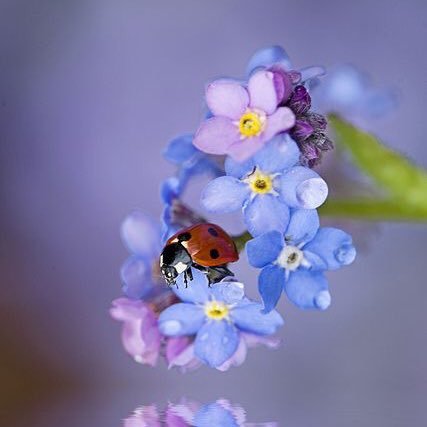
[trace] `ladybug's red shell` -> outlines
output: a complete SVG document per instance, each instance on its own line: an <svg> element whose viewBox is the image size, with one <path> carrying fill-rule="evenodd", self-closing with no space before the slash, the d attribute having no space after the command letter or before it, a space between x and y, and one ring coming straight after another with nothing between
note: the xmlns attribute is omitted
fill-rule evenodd
<svg viewBox="0 0 427 427"><path fill-rule="evenodd" d="M218 225L207 223L202 223L181 230L177 233L168 239L166 245L180 241L192 258L193 262L206 267L217 266L237 261L239 257L237 250L233 241L229 235Z"/></svg>

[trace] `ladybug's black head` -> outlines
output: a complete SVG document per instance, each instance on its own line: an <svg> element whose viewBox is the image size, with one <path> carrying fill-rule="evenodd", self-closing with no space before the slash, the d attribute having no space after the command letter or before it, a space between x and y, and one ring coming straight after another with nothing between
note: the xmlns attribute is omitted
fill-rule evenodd
<svg viewBox="0 0 427 427"><path fill-rule="evenodd" d="M166 281L169 285L174 284L176 279L178 275L182 273L192 266L192 259L188 252L185 248L181 243L177 242L178 243L172 243L166 246L160 256L160 264L161 272Z"/></svg>

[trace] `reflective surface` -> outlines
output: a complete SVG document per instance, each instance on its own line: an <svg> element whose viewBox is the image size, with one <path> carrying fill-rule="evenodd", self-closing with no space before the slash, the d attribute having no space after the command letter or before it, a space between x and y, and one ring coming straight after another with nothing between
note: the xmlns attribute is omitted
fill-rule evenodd
<svg viewBox="0 0 427 427"><path fill-rule="evenodd" d="M186 395L199 402L214 402L221 395L245 408L250 422L276 421L281 426L425 426L425 397L427 393L427 344L426 335L427 289L425 276L427 229L424 225L395 224L367 227L355 223L342 225L354 234L360 255L354 265L331 276L332 305L326 313L301 312L283 300L279 308L286 322L280 334L284 345L277 351L253 350L243 366L223 374L206 369L184 376L161 365L154 369L135 364L124 352L120 343L120 326L107 316L111 300L120 294L119 267L127 255L119 240L119 223L132 208L142 207L155 216L161 211L157 184L174 170L161 157L161 149L172 136L194 129L200 118L204 83L220 75L242 76L249 56L257 49L275 42L285 45L296 66L350 62L370 73L379 85L397 87L402 95L399 111L372 126L389 144L427 168L427 147L425 135L427 56L423 54L427 37L427 1L360 0L355 2L304 0L241 1L114 1L0 0L0 388L0 425L10 427L117 427L135 408L156 402L160 409ZM256 276L242 262L238 272L252 295L256 295ZM331 189L340 183L328 177Z"/></svg>

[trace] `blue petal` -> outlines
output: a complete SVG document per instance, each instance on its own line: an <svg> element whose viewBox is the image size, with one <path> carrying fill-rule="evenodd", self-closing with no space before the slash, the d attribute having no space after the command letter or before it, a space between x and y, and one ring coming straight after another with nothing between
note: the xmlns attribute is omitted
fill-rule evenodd
<svg viewBox="0 0 427 427"><path fill-rule="evenodd" d="M193 280L188 282L187 288L184 282L184 274L178 275L176 282L176 286L171 287L173 291L183 302L202 303L206 302L209 298L210 293L208 285L208 280L205 274L199 270L192 268Z"/></svg>
<svg viewBox="0 0 427 427"><path fill-rule="evenodd" d="M205 209L211 212L218 213L228 213L236 211L242 208L244 202L248 196L250 191L248 186L237 179L229 176L224 176L215 179L209 183L202 193L201 202Z"/></svg>
<svg viewBox="0 0 427 427"><path fill-rule="evenodd" d="M220 321L212 320L204 324L197 334L195 341L195 355L203 362L212 367L219 367L233 355L237 349L240 338L239 334L233 324L224 320Z"/></svg>
<svg viewBox="0 0 427 427"><path fill-rule="evenodd" d="M330 303L330 295L328 291L328 283L322 272L314 272L301 269L291 273L289 278L285 284L284 289L289 299L298 307L304 309L326 309Z"/></svg>
<svg viewBox="0 0 427 427"><path fill-rule="evenodd" d="M232 413L219 404L217 403L210 403L202 406L196 413L192 421L192 425L199 427L211 427L215 426L226 427L240 427L237 421L232 414Z"/></svg>
<svg viewBox="0 0 427 427"><path fill-rule="evenodd" d="M315 172L311 169L297 165L281 177L281 199L291 208L314 209L320 206L325 201L328 194L328 188L326 182Z"/></svg>
<svg viewBox="0 0 427 427"><path fill-rule="evenodd" d="M354 260L356 255L356 250L352 242L352 237L343 231L335 228L325 227L324 228L320 228L313 240L304 247L304 251L309 251L314 253L321 257L327 265L327 269L331 270L335 270L343 266L351 264Z"/></svg>
<svg viewBox="0 0 427 427"><path fill-rule="evenodd" d="M177 164L181 164L186 161L187 161L198 152L197 148L192 144L193 138L193 134L187 134L178 137L170 141L163 153L165 159L173 163Z"/></svg>
<svg viewBox="0 0 427 427"><path fill-rule="evenodd" d="M327 263L318 255L315 253L310 251L303 248L304 257L306 261L307 261L309 265L308 269L312 271L324 271L328 269Z"/></svg>
<svg viewBox="0 0 427 427"><path fill-rule="evenodd" d="M194 335L201 329L205 319L205 315L202 307L194 304L184 303L177 303L165 309L160 315L158 321L159 330L163 335L170 336Z"/></svg>
<svg viewBox="0 0 427 427"><path fill-rule="evenodd" d="M244 287L243 283L230 281L222 281L212 285L210 289L210 294L212 298L218 301L222 301L228 304L234 304L240 301L244 298Z"/></svg>
<svg viewBox="0 0 427 427"><path fill-rule="evenodd" d="M264 268L261 272L258 279L258 289L264 304L264 313L268 313L272 311L277 304L282 292L285 279L285 270L275 265L271 265Z"/></svg>
<svg viewBox="0 0 427 427"><path fill-rule="evenodd" d="M232 176L236 178L242 178L246 176L252 172L254 168L254 163L253 158L248 159L248 160L243 162L239 162L230 157L227 157L224 164L225 170L227 175Z"/></svg>
<svg viewBox="0 0 427 427"><path fill-rule="evenodd" d="M292 245L298 245L301 243L311 241L319 229L319 216L316 209L293 209L291 212L289 225L285 233L285 238L288 243Z"/></svg>
<svg viewBox="0 0 427 427"><path fill-rule="evenodd" d="M280 134L275 137L262 149L255 154L253 162L258 167L264 172L273 173L282 172L296 165L299 161L300 155L300 151L296 143L288 134Z"/></svg>
<svg viewBox="0 0 427 427"><path fill-rule="evenodd" d="M233 308L231 313L231 317L236 326L241 330L259 335L270 335L275 333L279 327L283 325L283 320L279 313L274 310L267 313L263 313L263 308L261 304L250 302L248 303L242 303Z"/></svg>
<svg viewBox="0 0 427 427"><path fill-rule="evenodd" d="M174 199L178 198L181 194L183 190L183 181L174 176L166 179L162 182L160 189L160 196L163 203L167 204L171 204Z"/></svg>
<svg viewBox="0 0 427 427"><path fill-rule="evenodd" d="M283 235L277 231L270 231L272 232L265 233L249 241L246 245L246 251L249 263L254 267L261 268L276 260L284 246L284 242Z"/></svg>
<svg viewBox="0 0 427 427"><path fill-rule="evenodd" d="M154 257L158 255L160 251L160 225L147 215L139 211L134 211L126 217L121 226L121 236L124 244L130 252L143 257Z"/></svg>
<svg viewBox="0 0 427 427"><path fill-rule="evenodd" d="M247 68L247 75L249 75L257 69L260 68L268 68L276 64L282 67L286 70L290 70L292 67L290 59L288 55L284 49L278 45L258 50L250 59Z"/></svg>
<svg viewBox="0 0 427 427"><path fill-rule="evenodd" d="M121 267L120 275L123 285L122 289L126 296L133 299L141 299L148 295L153 287L153 283L151 275L152 269L152 260L135 256L130 256Z"/></svg>
<svg viewBox="0 0 427 427"><path fill-rule="evenodd" d="M275 230L283 233L287 228L289 221L289 210L287 206L280 201L278 197L270 194L256 196L244 209L245 222L249 231L254 237L264 233Z"/></svg>
<svg viewBox="0 0 427 427"><path fill-rule="evenodd" d="M312 79L316 79L326 74L326 71L324 67L320 66L308 66L310 67L305 67L299 70L301 74L301 82L305 82Z"/></svg>

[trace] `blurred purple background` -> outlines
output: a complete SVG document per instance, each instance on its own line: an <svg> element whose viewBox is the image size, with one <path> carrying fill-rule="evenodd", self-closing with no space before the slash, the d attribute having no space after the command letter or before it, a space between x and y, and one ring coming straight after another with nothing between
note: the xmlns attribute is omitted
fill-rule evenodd
<svg viewBox="0 0 427 427"><path fill-rule="evenodd" d="M424 426L427 385L426 279L423 271L426 260L427 227L423 225L391 224L380 226L353 266L331 276L332 307L325 313L302 312L283 301L280 308L287 322L281 333L285 344L279 351L253 350L243 366L223 374L207 369L184 376L163 366L156 369L136 365L121 349L118 325L108 317L109 302L120 294L118 270L126 255L118 234L119 223L130 210L138 206L154 215L159 215L158 183L174 170L161 158L161 149L172 136L195 129L202 115L203 83L217 75L242 75L248 58L256 49L272 44L283 44L297 66L350 62L372 74L379 85L397 87L401 93L400 110L376 125L377 132L390 144L427 168L425 133L427 6L425 1L360 0L356 2L302 0L296 1L137 1L133 0L49 1L0 0L0 190L1 197L0 380L0 425L41 427L116 426L138 405L176 400L183 395L203 402L225 397L246 407L251 421L276 420L284 426ZM255 275L243 267L243 277L250 286L255 286Z"/></svg>

